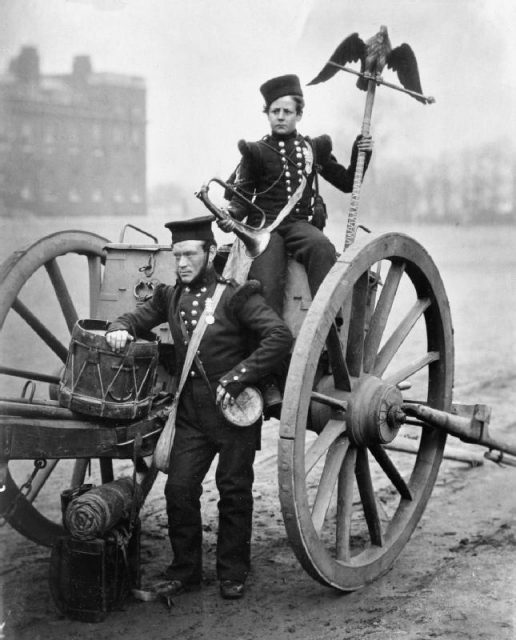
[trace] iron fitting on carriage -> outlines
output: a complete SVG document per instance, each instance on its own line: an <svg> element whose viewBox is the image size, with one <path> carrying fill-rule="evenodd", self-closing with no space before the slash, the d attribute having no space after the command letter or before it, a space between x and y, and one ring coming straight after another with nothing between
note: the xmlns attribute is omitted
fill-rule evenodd
<svg viewBox="0 0 516 640"><path fill-rule="evenodd" d="M347 407L346 418L347 432L352 443L358 446L368 446L376 444L386 444L393 441L405 420L405 414L402 408L403 398L401 392L396 386L389 384L374 376L363 376L353 390Z"/></svg>

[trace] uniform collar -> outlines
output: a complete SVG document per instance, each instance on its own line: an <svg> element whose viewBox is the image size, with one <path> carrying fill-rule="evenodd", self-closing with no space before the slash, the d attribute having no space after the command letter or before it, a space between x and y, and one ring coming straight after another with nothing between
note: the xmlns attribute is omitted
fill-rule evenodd
<svg viewBox="0 0 516 640"><path fill-rule="evenodd" d="M217 274L212 266L209 270L207 270L200 276L190 283L182 283L179 279L178 281L179 285L184 289L188 289L192 291L197 291L204 287L208 287L214 283L215 283L217 279Z"/></svg>
<svg viewBox="0 0 516 640"><path fill-rule="evenodd" d="M289 134L283 135L285 134L279 134L272 132L269 136L272 140L277 141L290 141L295 139L299 135L298 134L297 130L295 130Z"/></svg>

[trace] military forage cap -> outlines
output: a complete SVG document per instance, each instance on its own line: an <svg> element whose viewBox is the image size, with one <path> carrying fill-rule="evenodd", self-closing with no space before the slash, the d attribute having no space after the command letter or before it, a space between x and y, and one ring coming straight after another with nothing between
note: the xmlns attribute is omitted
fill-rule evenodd
<svg viewBox="0 0 516 640"><path fill-rule="evenodd" d="M163 225L170 230L172 234L172 244L188 240L214 241L214 236L211 226L212 222L215 218L212 216L204 216L185 220L172 221Z"/></svg>
<svg viewBox="0 0 516 640"><path fill-rule="evenodd" d="M299 79L297 75L289 74L270 79L260 86L260 90L265 100L267 107L280 97L293 95L302 97L303 95Z"/></svg>

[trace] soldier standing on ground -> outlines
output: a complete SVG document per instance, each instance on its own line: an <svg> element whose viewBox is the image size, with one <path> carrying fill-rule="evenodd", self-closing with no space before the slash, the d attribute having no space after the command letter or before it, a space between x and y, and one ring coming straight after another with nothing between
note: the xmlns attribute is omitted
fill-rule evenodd
<svg viewBox="0 0 516 640"><path fill-rule="evenodd" d="M184 362L188 343L202 313L206 309L206 328L180 398L176 420L176 428L165 492L173 561L164 574L168 580L167 595L177 594L199 586L202 578L202 524L200 506L203 480L215 456L219 455L215 478L220 497L216 568L223 598L240 598L244 592L244 584L250 569L250 545L251 541L253 464L260 437L261 418L250 427L237 427L226 420L219 409L220 403L232 403L245 386L258 383L261 378L271 373L288 355L292 342L291 333L283 321L263 300L258 282L252 280L239 287L233 282L220 278L213 268L216 246L211 227L212 216L166 224L172 233L172 247L176 259L178 280L175 286L158 285L151 299L133 311L120 316L109 327L106 340L115 351L122 349L130 337L144 334L154 326L169 321L179 366ZM218 282L225 286L219 302L214 309L212 299Z"/></svg>

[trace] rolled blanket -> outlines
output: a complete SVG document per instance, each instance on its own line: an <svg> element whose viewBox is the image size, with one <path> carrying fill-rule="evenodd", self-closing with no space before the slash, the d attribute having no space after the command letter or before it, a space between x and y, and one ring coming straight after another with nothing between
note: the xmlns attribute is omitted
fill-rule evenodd
<svg viewBox="0 0 516 640"><path fill-rule="evenodd" d="M73 537L80 540L89 540L100 537L115 526L123 518L128 518L131 514L133 499L137 500L136 510L141 506L141 490L137 484L135 496L133 478L123 477L115 481L98 486L72 500L65 511L65 526Z"/></svg>

